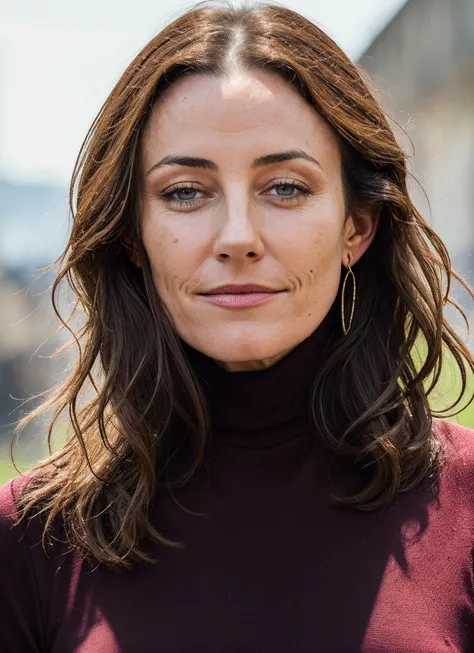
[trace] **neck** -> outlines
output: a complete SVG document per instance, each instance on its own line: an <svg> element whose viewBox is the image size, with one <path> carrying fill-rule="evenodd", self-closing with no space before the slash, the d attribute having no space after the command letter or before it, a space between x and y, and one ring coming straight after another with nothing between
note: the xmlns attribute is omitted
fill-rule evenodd
<svg viewBox="0 0 474 653"><path fill-rule="evenodd" d="M321 325L306 339L268 366L251 369L247 366L237 374L232 373L216 361L184 343L184 350L201 386L207 402L211 420L212 438L215 442L247 447L265 447L309 432L309 399L313 383L319 367L324 359L326 347L329 343L332 330L329 319L325 319ZM232 371L239 371L235 365Z"/></svg>
<svg viewBox="0 0 474 653"><path fill-rule="evenodd" d="M289 353L294 348L290 348L275 356L265 359L250 361L227 362L214 359L217 364L229 372L237 372L254 371L266 369L272 366Z"/></svg>

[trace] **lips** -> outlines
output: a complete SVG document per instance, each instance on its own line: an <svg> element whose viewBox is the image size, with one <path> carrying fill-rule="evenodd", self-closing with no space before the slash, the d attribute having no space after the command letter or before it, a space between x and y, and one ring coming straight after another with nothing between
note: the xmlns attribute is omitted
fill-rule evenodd
<svg viewBox="0 0 474 653"><path fill-rule="evenodd" d="M263 294L281 292L281 289L275 289L257 284L227 284L212 289L208 291L199 294L208 295L241 294L258 293Z"/></svg>
<svg viewBox="0 0 474 653"><path fill-rule="evenodd" d="M259 306L270 301L277 295L284 293L285 290L271 288L257 284L227 284L212 289L204 293L200 293L201 297L207 302L223 309L244 309Z"/></svg>

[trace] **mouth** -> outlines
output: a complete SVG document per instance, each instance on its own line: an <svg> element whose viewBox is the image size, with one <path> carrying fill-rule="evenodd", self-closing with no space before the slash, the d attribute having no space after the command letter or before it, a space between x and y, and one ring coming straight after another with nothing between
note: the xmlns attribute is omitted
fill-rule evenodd
<svg viewBox="0 0 474 653"><path fill-rule="evenodd" d="M199 294L208 295L217 295L230 294L235 295L239 294L262 293L270 293L281 292L281 289L277 289L255 284L225 284L227 285L222 285Z"/></svg>
<svg viewBox="0 0 474 653"><path fill-rule="evenodd" d="M224 308L233 309L246 308L260 305L265 303L287 291L284 290L277 290L261 286L247 284L245 285L231 285L221 286L210 291L199 294L204 300L214 305Z"/></svg>

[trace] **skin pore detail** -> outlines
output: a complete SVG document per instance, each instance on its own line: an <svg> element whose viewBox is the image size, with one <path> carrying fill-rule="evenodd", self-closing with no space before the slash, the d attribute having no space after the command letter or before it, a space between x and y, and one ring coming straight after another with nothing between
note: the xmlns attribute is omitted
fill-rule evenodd
<svg viewBox="0 0 474 653"><path fill-rule="evenodd" d="M231 371L263 369L275 363L311 334L323 320L337 295L342 267L352 255L352 267L368 248L375 234L378 219L369 212L356 220L346 216L338 144L332 129L298 93L276 74L264 72L249 75L237 72L226 78L194 75L176 81L154 107L143 134L140 153L142 242L149 260L157 292L168 309L180 338Z"/></svg>

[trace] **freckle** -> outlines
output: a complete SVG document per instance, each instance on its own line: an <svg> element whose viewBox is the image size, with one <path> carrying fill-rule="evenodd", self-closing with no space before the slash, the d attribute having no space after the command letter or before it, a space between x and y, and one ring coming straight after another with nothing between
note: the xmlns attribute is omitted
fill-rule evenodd
<svg viewBox="0 0 474 653"><path fill-rule="evenodd" d="M309 313L308 316L311 316L313 314Z"/></svg>
<svg viewBox="0 0 474 653"><path fill-rule="evenodd" d="M175 238L177 239L173 239L175 240L173 241L175 244L178 243L178 238Z"/></svg>
<svg viewBox="0 0 474 653"><path fill-rule="evenodd" d="M314 270L310 269L310 273L313 273L313 271Z"/></svg>

